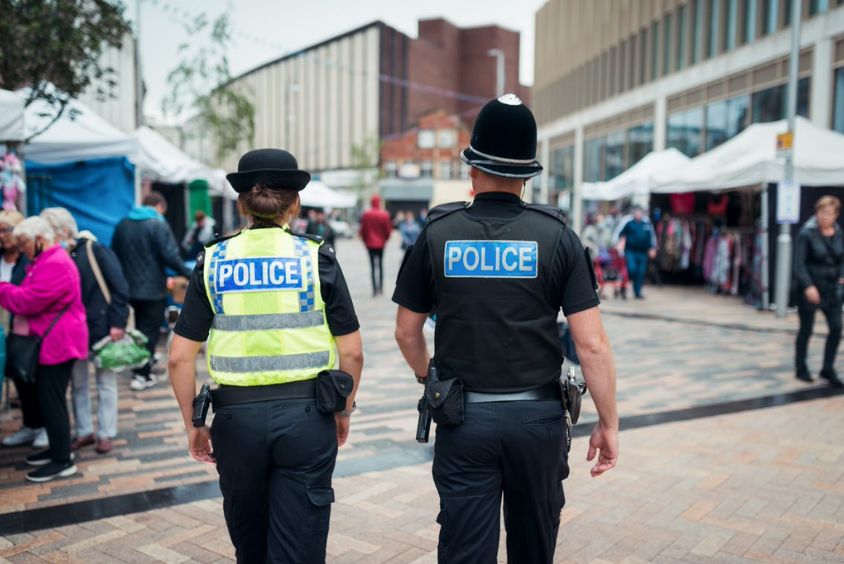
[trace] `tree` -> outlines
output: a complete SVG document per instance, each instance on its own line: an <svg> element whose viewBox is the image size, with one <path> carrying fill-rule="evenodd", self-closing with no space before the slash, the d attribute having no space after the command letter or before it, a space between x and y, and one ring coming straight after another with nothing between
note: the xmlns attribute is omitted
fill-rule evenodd
<svg viewBox="0 0 844 564"><path fill-rule="evenodd" d="M248 96L232 83L227 53L231 38L230 26L227 15L222 15L209 27L206 15L200 15L185 29L198 45L193 47L187 42L181 44L178 51L181 59L177 66L168 74L169 93L162 102L162 111L167 115L178 117L183 121L190 109L195 113L189 121L203 131L207 131L213 140L217 161L222 161L226 155L236 150L242 141L251 141L254 136L254 105ZM184 139L185 133L182 129L181 134Z"/></svg>
<svg viewBox="0 0 844 564"><path fill-rule="evenodd" d="M122 3L105 0L0 0L0 88L13 90L30 87L26 102L27 106L38 100L44 100L50 108L48 124L37 134L46 130L63 115L71 99L78 96L95 84L97 97L101 99L113 96L111 91L116 82L113 77L114 69L103 65L100 57L108 47L121 48L126 35L132 31L124 15Z"/></svg>

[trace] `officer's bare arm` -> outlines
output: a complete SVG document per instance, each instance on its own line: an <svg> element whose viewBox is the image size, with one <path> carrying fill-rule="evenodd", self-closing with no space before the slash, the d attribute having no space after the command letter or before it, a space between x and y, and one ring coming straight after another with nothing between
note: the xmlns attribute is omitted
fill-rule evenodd
<svg viewBox="0 0 844 564"><path fill-rule="evenodd" d="M202 343L190 340L174 333L169 352L169 376L174 393L178 402L186 429L192 429L193 401L196 394L195 373L195 361Z"/></svg>
<svg viewBox="0 0 844 564"><path fill-rule="evenodd" d="M566 317L567 318L586 383L599 415L599 422L592 434L587 460L591 460L598 451L600 459L591 472L593 476L599 475L615 466L618 455L618 441L617 437L619 424L616 400L616 379L614 362L608 338L602 324L599 309L595 307Z"/></svg>
<svg viewBox="0 0 844 564"><path fill-rule="evenodd" d="M426 340L422 330L428 314L414 312L399 305L397 314L395 336L398 345L405 359L415 374L422 376L426 375L428 363L430 358Z"/></svg>
<svg viewBox="0 0 844 564"><path fill-rule="evenodd" d="M351 412L355 397L358 392L364 358L360 330L355 332L340 336L335 337L335 340L339 355L339 369L349 374L353 377L355 384L353 392L347 399L346 409Z"/></svg>

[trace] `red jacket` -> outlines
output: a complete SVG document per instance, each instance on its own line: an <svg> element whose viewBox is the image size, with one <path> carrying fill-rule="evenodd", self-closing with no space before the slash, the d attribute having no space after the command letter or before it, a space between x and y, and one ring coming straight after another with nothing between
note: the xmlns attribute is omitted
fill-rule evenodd
<svg viewBox="0 0 844 564"><path fill-rule="evenodd" d="M392 232L393 226L388 213L380 208L380 198L373 196L372 201L372 208L366 211L361 218L360 227L360 234L367 249L380 250L384 248Z"/></svg>

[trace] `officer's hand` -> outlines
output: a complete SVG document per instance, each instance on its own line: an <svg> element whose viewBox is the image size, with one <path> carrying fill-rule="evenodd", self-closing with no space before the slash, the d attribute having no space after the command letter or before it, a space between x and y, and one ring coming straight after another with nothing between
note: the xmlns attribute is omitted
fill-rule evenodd
<svg viewBox="0 0 844 564"><path fill-rule="evenodd" d="M596 477L611 469L616 466L618 455L618 428L606 428L599 423L594 429L590 437L587 461L592 461L598 452L598 461L595 466L591 469L591 476Z"/></svg>
<svg viewBox="0 0 844 564"><path fill-rule="evenodd" d="M188 431L188 440L189 452L194 459L201 462L216 463L211 447L210 436L210 429L206 426L199 428L191 427Z"/></svg>
<svg viewBox="0 0 844 564"><path fill-rule="evenodd" d="M350 417L335 413L336 431L338 447L342 447L345 443L348 437L350 428Z"/></svg>

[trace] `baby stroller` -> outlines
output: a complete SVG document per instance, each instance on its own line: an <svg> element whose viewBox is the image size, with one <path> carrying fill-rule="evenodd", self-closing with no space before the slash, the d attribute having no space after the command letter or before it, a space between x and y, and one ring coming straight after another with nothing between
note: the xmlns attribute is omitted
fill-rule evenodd
<svg viewBox="0 0 844 564"><path fill-rule="evenodd" d="M627 287L629 281L625 257L615 248L610 248L606 252L602 252L599 258L600 272L600 276L595 272L599 279L599 284L602 290L607 286L613 286L613 296L616 298L620 297L625 300L627 296Z"/></svg>

